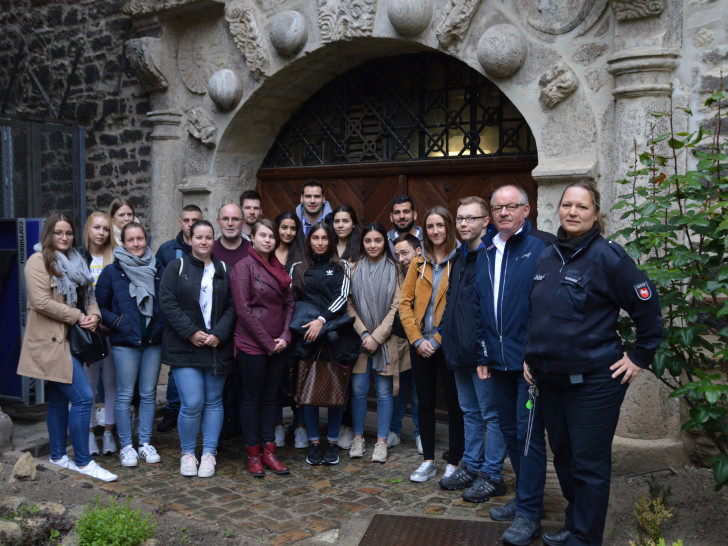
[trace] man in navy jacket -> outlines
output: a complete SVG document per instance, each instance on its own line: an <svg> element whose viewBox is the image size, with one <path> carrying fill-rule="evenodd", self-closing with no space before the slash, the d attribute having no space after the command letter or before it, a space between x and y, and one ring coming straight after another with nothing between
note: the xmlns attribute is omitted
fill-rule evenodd
<svg viewBox="0 0 728 546"><path fill-rule="evenodd" d="M498 188L491 197L491 212L497 231L483 237L484 250L479 254L476 265L475 306L477 325L477 341L480 346L478 372L479 378L492 381L499 421L516 478L516 497L505 506L492 508L489 515L495 520L513 522L503 536L503 541L515 545L527 545L541 534L541 518L546 466L546 453L543 421L538 403L529 403L529 390L523 374L523 349L529 313L529 294L535 268L542 251L555 240L553 236L533 229L527 217L530 211L527 194L521 188L509 185Z"/></svg>

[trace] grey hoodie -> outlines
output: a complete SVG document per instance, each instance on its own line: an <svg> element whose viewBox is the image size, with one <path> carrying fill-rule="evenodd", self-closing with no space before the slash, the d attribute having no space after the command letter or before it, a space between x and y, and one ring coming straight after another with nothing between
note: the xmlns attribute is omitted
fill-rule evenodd
<svg viewBox="0 0 728 546"><path fill-rule="evenodd" d="M459 243L439 264L434 264L433 260L423 250L423 255L425 263L422 269L422 276L429 262L432 269L432 291L430 299L423 318L423 326L421 332L424 337L414 343L415 348L425 340L430 341L434 349L440 349L440 344L434 337L437 332L437 329L434 324L434 314L435 302L437 295L439 283L443 275L449 276L451 266L451 262L456 256Z"/></svg>

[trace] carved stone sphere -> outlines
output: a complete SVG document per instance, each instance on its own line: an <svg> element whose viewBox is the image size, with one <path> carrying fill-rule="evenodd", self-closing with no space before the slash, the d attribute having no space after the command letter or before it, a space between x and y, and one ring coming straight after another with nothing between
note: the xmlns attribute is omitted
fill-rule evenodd
<svg viewBox="0 0 728 546"><path fill-rule="evenodd" d="M432 18L434 9L433 0L390 0L387 11L389 19L392 25L400 35L407 37L413 37L418 35L426 29L430 23Z"/></svg>
<svg viewBox="0 0 728 546"><path fill-rule="evenodd" d="M214 73L209 80L208 89L208 93L213 101L222 111L226 111L235 107L241 99L243 91L243 87L240 79L236 73L230 69L223 69Z"/></svg>
<svg viewBox="0 0 728 546"><path fill-rule="evenodd" d="M489 74L498 77L509 77L515 74L524 63L528 48L525 38L519 29L509 24L497 24L486 30L477 45L477 56L480 63Z"/></svg>
<svg viewBox="0 0 728 546"><path fill-rule="evenodd" d="M272 20L269 29L271 43L282 56L287 57L296 55L303 47L307 41L308 33L307 25L305 17L299 12L295 11L284 11L276 15Z"/></svg>

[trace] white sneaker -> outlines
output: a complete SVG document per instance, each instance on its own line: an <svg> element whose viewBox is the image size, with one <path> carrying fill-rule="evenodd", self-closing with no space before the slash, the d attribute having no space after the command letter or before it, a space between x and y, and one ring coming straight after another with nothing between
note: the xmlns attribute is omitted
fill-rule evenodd
<svg viewBox="0 0 728 546"><path fill-rule="evenodd" d="M281 425L276 425L274 430L276 447L280 448L285 447L285 428Z"/></svg>
<svg viewBox="0 0 728 546"><path fill-rule="evenodd" d="M419 435L418 434L415 438L416 447L419 454L423 456L423 450L421 436Z"/></svg>
<svg viewBox="0 0 728 546"><path fill-rule="evenodd" d="M372 462L385 463L387 458L387 445L385 441L378 440L375 445L374 450L372 456Z"/></svg>
<svg viewBox="0 0 728 546"><path fill-rule="evenodd" d="M366 451L364 439L363 437L357 437L355 436L352 441L349 454L350 458L361 458Z"/></svg>
<svg viewBox="0 0 728 546"><path fill-rule="evenodd" d="M197 474L198 477L205 478L211 477L215 474L216 458L210 453L206 453L202 455L199 467Z"/></svg>
<svg viewBox="0 0 728 546"><path fill-rule="evenodd" d="M386 445L387 448L393 447L397 445L400 445L401 443L400 435L395 433L392 431L390 431L387 438Z"/></svg>
<svg viewBox="0 0 728 546"><path fill-rule="evenodd" d="M82 474L108 482L116 481L118 478L118 476L106 470L97 464L95 461L91 460L84 468L77 467L78 472Z"/></svg>
<svg viewBox="0 0 728 546"><path fill-rule="evenodd" d="M104 427L106 423L105 420L105 408L103 407L98 407L95 414L95 419L97 424L102 427Z"/></svg>
<svg viewBox="0 0 728 546"><path fill-rule="evenodd" d="M349 450L351 449L354 438L354 432L352 427L341 426L338 442L338 446L340 449Z"/></svg>
<svg viewBox="0 0 728 546"><path fill-rule="evenodd" d="M89 451L90 455L97 455L100 453L97 441L95 436L93 432L91 430L89 433Z"/></svg>
<svg viewBox="0 0 728 546"><path fill-rule="evenodd" d="M181 460L180 467L180 471L183 476L196 476L198 472L197 467L198 462L194 455L195 454L183 454Z"/></svg>
<svg viewBox="0 0 728 546"><path fill-rule="evenodd" d="M121 465L125 467L136 467L138 464L138 455L136 451L131 444L122 448L119 456Z"/></svg>
<svg viewBox="0 0 728 546"><path fill-rule="evenodd" d="M443 475L443 479L449 478L458 468L457 466L449 464L447 464L445 471Z"/></svg>
<svg viewBox="0 0 728 546"><path fill-rule="evenodd" d="M139 456L144 459L146 463L151 464L157 463L161 462L161 458L154 447L150 444L147 443L142 445L139 449Z"/></svg>
<svg viewBox="0 0 728 546"><path fill-rule="evenodd" d="M104 432L102 440L102 451L104 455L109 455L117 451L117 446L113 434L110 430Z"/></svg>
<svg viewBox="0 0 728 546"><path fill-rule="evenodd" d="M297 427L294 432L294 437L295 441L293 446L298 449L308 449L309 445L308 435L306 427Z"/></svg>
<svg viewBox="0 0 728 546"><path fill-rule="evenodd" d="M67 455L63 455L63 457L59 459L55 460L51 458L49 459L50 463L58 466L64 468L72 470L78 470L76 465L73 460L69 459Z"/></svg>
<svg viewBox="0 0 728 546"><path fill-rule="evenodd" d="M410 475L410 480L414 482L425 482L436 475L436 466L434 462L425 461Z"/></svg>

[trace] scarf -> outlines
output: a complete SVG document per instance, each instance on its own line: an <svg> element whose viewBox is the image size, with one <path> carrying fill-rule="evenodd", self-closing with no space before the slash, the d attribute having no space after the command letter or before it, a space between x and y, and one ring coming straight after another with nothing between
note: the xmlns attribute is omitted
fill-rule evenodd
<svg viewBox="0 0 728 546"><path fill-rule="evenodd" d="M396 266L391 260L382 257L371 270L372 262L368 259L361 259L356 267L352 281L352 294L355 307L359 316L367 331L371 333L382 323L392 304L397 278ZM372 368L377 372L385 372L390 361L388 346L384 342L372 356Z"/></svg>
<svg viewBox="0 0 728 546"><path fill-rule="evenodd" d="M559 247L563 252L566 257L570 257L576 250L589 240L596 234L600 232L600 227L598 222L595 222L593 226L587 232L575 237L568 237L563 227L559 227L557 231L557 243Z"/></svg>
<svg viewBox="0 0 728 546"><path fill-rule="evenodd" d="M148 246L146 247L144 255L140 258L132 254L121 245L114 250L114 255L124 272L130 280L130 285L129 290L131 297L135 299L141 314L147 317L152 317L153 313L153 299L155 295L155 287L154 283L156 274L156 265L154 256Z"/></svg>
<svg viewBox="0 0 728 546"><path fill-rule="evenodd" d="M77 249L70 247L66 253L56 251L55 266L60 275L53 277L59 293L70 307L78 307L78 296L81 295L83 299L81 309L85 312L89 304L96 302L93 285L93 278L85 259ZM38 242L34 247L35 251L42 252L42 245Z"/></svg>
<svg viewBox="0 0 728 546"><path fill-rule="evenodd" d="M253 246L250 249L250 255L256 260L261 263L268 273L275 278L283 293L285 294L291 284L291 278L286 271L284 266L283 266L272 251L269 256L269 261L264 260Z"/></svg>

